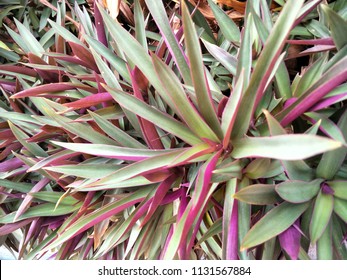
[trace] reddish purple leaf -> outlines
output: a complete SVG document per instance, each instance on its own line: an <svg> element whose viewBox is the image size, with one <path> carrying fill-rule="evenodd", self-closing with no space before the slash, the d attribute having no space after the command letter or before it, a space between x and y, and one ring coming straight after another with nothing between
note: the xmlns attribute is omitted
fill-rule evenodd
<svg viewBox="0 0 347 280"><path fill-rule="evenodd" d="M72 83L68 83L67 82L63 83L52 83L38 86L27 89L17 93L11 96L11 98L21 98L33 96L37 96L41 94L45 94L54 92L58 92L67 90L76 89L76 88L85 90L94 93L96 93L96 89L85 85L80 84L78 85Z"/></svg>
<svg viewBox="0 0 347 280"><path fill-rule="evenodd" d="M6 65L0 65L0 70L11 72L12 72L14 77L15 76L18 74L22 74L27 75L32 77L36 77L37 75L36 71L32 69L26 67L20 66L11 65L7 64L8 65L4 64ZM5 74L11 76L13 75L10 74Z"/></svg>
<svg viewBox="0 0 347 280"><path fill-rule="evenodd" d="M86 48L79 44L69 41L70 42L68 42L75 56L77 57L86 64L88 68L93 70L98 73L100 73L93 56Z"/></svg>
<svg viewBox="0 0 347 280"><path fill-rule="evenodd" d="M335 46L334 42L332 38L320 38L322 39L318 39L300 40L287 40L288 45L289 44L298 45L324 45Z"/></svg>
<svg viewBox="0 0 347 280"><path fill-rule="evenodd" d="M346 93L338 94L340 95L333 96L323 99L315 105L308 110L310 111L317 111L328 107L332 105L342 101L346 99L347 97L347 91Z"/></svg>
<svg viewBox="0 0 347 280"><path fill-rule="evenodd" d="M23 166L23 162L19 159L17 158L14 158L7 160L1 163L0 164L0 172L4 172L11 171L22 166Z"/></svg>
<svg viewBox="0 0 347 280"><path fill-rule="evenodd" d="M35 70L39 75L41 77L46 81L51 82L58 82L59 80L58 70L47 70L35 69ZM28 56L29 62L33 64L44 65L48 66L49 64L44 61L44 60L32 53L28 53Z"/></svg>
<svg viewBox="0 0 347 280"><path fill-rule="evenodd" d="M238 202L236 199L233 204L233 207L230 221L229 225L227 242L226 247L226 259L231 260L238 260L238 253L239 249L238 242Z"/></svg>
<svg viewBox="0 0 347 280"><path fill-rule="evenodd" d="M167 193L170 189L177 178L177 175L173 174L166 179L161 183L160 183L152 200L150 204L147 212L141 224L142 227L145 224L149 221L153 214L161 203Z"/></svg>
<svg viewBox="0 0 347 280"><path fill-rule="evenodd" d="M98 39L103 45L107 47L108 45L108 43L106 35L104 26L104 22L98 6L97 3L97 2L101 2L98 0L96 1L94 1L94 6L93 4L94 10L94 15L95 23L95 27Z"/></svg>
<svg viewBox="0 0 347 280"><path fill-rule="evenodd" d="M114 99L112 97L108 92L101 92L103 93L99 93L95 94L85 97L73 102L65 103L64 102L64 106L66 106L72 109L88 108L102 103L102 102L106 102Z"/></svg>
<svg viewBox="0 0 347 280"><path fill-rule="evenodd" d="M164 149L164 147L154 124L151 122L147 120L140 117L138 117L139 122L143 135L148 146L152 149ZM135 70L130 71L130 76L133 83L134 96L143 101L144 101L143 94L142 96L141 88L145 89L148 86L144 86L146 85L148 81L147 80L143 75L141 71L136 67L135 66Z"/></svg>
<svg viewBox="0 0 347 280"><path fill-rule="evenodd" d="M292 260L297 260L298 258L299 253L300 249L300 244L301 234L298 228L300 225L298 219L295 223L286 230L279 235L279 240L282 248L285 250Z"/></svg>
<svg viewBox="0 0 347 280"><path fill-rule="evenodd" d="M282 126L284 127L290 124L294 120L311 108L332 90L347 80L347 70L346 66L347 62L347 57L345 57L328 70L321 78L321 79L312 86L297 99L294 103L290 105L281 112L277 116L280 121Z"/></svg>
<svg viewBox="0 0 347 280"><path fill-rule="evenodd" d="M35 218L29 218L31 219L27 219L13 223L6 224L0 227L0 236L4 236L11 233L20 228L22 228L31 223Z"/></svg>

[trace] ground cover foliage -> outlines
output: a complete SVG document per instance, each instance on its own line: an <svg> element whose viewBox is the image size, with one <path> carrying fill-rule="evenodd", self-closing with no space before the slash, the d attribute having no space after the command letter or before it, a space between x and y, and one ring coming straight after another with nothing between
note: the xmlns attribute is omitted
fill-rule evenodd
<svg viewBox="0 0 347 280"><path fill-rule="evenodd" d="M320 259L346 259L347 185L347 114L346 109L347 87L347 1L298 0L278 1L257 0L253 1L168 1L146 0L111 1L6 1L0 1L0 243L22 259L212 259L264 260L269 259L309 259L313 255Z"/></svg>

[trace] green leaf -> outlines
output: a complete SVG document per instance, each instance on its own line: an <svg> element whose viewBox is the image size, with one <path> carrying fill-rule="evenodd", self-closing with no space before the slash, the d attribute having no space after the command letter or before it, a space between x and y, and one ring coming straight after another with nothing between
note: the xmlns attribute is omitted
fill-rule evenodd
<svg viewBox="0 0 347 280"><path fill-rule="evenodd" d="M291 204L287 202L283 202L278 206L269 211L260 221L256 223L246 235L242 242L241 246L241 250L253 247L263 243L268 240L276 236L291 226L301 215L308 207L310 203L296 204Z"/></svg>
<svg viewBox="0 0 347 280"><path fill-rule="evenodd" d="M199 245L218 234L222 232L222 220L220 217L219 219L215 221L201 237L197 242L196 245Z"/></svg>
<svg viewBox="0 0 347 280"><path fill-rule="evenodd" d="M45 51L41 45L36 39L30 31L21 23L15 18L14 19L15 23L22 38L30 52L40 57L42 57L42 55Z"/></svg>
<svg viewBox="0 0 347 280"><path fill-rule="evenodd" d="M208 3L214 15L220 29L226 39L236 44L240 43L241 36L239 28L235 23L224 11L219 8L217 4L211 0L208 0Z"/></svg>
<svg viewBox="0 0 347 280"><path fill-rule="evenodd" d="M223 141L223 145L224 149L226 149L230 143L230 139L233 128L234 123L238 113L240 103L244 85L244 72L242 71L237 81L234 89L226 104L222 115L221 128L223 132L224 137Z"/></svg>
<svg viewBox="0 0 347 280"><path fill-rule="evenodd" d="M26 140L30 137L27 134L20 129L18 128L9 121L8 123L11 130L14 135L19 142L35 157L44 157L48 156L47 154L38 144L29 142Z"/></svg>
<svg viewBox="0 0 347 280"><path fill-rule="evenodd" d="M347 46L347 36L345 30L346 32L347 21L343 19L340 15L333 10L327 5L322 5L321 7L323 12L327 17L333 39L338 50L342 49L346 44Z"/></svg>
<svg viewBox="0 0 347 280"><path fill-rule="evenodd" d="M138 42L143 46L146 51L148 51L147 40L145 30L145 23L144 16L139 0L135 0L134 7L134 11L135 31L135 36Z"/></svg>
<svg viewBox="0 0 347 280"><path fill-rule="evenodd" d="M10 180L0 179L0 186L8 189L12 189L19 192L23 193L27 193L30 192L33 186L32 184L28 183L19 182L15 182Z"/></svg>
<svg viewBox="0 0 347 280"><path fill-rule="evenodd" d="M183 26L185 37L185 43L188 55L190 66L190 72L197 99L198 109L204 119L207 123L213 130L217 134L218 138L222 139L222 133L219 121L217 117L216 112L209 87L207 81L206 75L201 52L200 43L195 29L194 24L190 16L189 11L184 1L182 1L181 9L182 9Z"/></svg>
<svg viewBox="0 0 347 280"><path fill-rule="evenodd" d="M347 200L347 181L327 181L326 183L333 189L334 193L333 195L336 197Z"/></svg>
<svg viewBox="0 0 347 280"><path fill-rule="evenodd" d="M170 153L174 151L179 151L183 152L186 148L182 149L168 150L160 150L140 149L136 149L132 148L101 144L96 144L74 143L67 143L54 141L50 141L54 144L76 152L84 153L102 157L129 160L139 160L144 159L155 156L163 156Z"/></svg>
<svg viewBox="0 0 347 280"><path fill-rule="evenodd" d="M263 157L284 160L298 160L303 159L331 150L341 147L341 143L324 137L309 135L301 135L292 134L288 135L281 135L269 137L249 137L240 139L233 142L234 149L231 154L234 158L253 157Z"/></svg>
<svg viewBox="0 0 347 280"><path fill-rule="evenodd" d="M65 215L71 213L75 211L81 207L82 203L80 203L73 205L58 205L56 208L56 205L52 203L44 203L46 204L42 204L35 206L31 207L24 213L16 219L17 222L23 220L34 217L51 217ZM14 212L7 215L0 217L0 223L6 224L11 223L13 222L16 214L16 212Z"/></svg>
<svg viewBox="0 0 347 280"><path fill-rule="evenodd" d="M102 134L98 132L91 127L87 125L76 122L66 117L60 115L55 112L45 100L40 100L45 102L46 106L45 105L44 109L45 114L58 123L61 128L66 130L76 135L93 143L113 145L117 145L117 142Z"/></svg>
<svg viewBox="0 0 347 280"><path fill-rule="evenodd" d="M347 222L347 201L342 199L336 198L335 196L334 201L334 211L346 224Z"/></svg>
<svg viewBox="0 0 347 280"><path fill-rule="evenodd" d="M146 4L158 27L166 43L167 47L168 47L183 78L186 84L191 85L192 83L188 65L184 53L179 44L174 33L167 17L167 14L164 5L163 1L151 0L145 0ZM182 1L181 8L184 4Z"/></svg>
<svg viewBox="0 0 347 280"><path fill-rule="evenodd" d="M344 161L346 157L347 153L347 147L341 147L341 148L331 151L324 153L318 165L316 172L318 176L330 180L334 177L340 168ZM346 110L342 116L341 116L337 125L341 132L343 137L347 142L347 112Z"/></svg>
<svg viewBox="0 0 347 280"><path fill-rule="evenodd" d="M162 83L162 87L165 91L161 91L161 96L165 97L165 100L170 99L174 105L180 116L185 122L192 132L201 138L206 138L219 143L219 139L211 129L201 117L189 100L180 82L171 69L155 55L153 55L153 64L159 77Z"/></svg>
<svg viewBox="0 0 347 280"><path fill-rule="evenodd" d="M108 66L102 59L99 54L98 55L95 51L91 50L92 53L98 68L100 71L101 75L105 81L108 86L114 88L121 90L122 89L119 83L117 78L112 71Z"/></svg>
<svg viewBox="0 0 347 280"><path fill-rule="evenodd" d="M260 100L266 86L266 81L270 75L276 62L282 51L286 39L301 8L304 1L302 0L298 1L292 0L287 1L268 38L255 67L248 87L243 97L240 107L240 112L244 113L239 114L235 122L235 129L233 131L232 138L235 139L243 137L247 133L254 108L259 100Z"/></svg>
<svg viewBox="0 0 347 280"><path fill-rule="evenodd" d="M113 202L109 203L86 215L81 217L76 221L71 224L50 244L44 248L44 252L50 250L60 245L73 237L105 219L109 218L113 215L117 214L123 211L129 207L143 200L153 188L144 187L139 190Z"/></svg>
<svg viewBox="0 0 347 280"><path fill-rule="evenodd" d="M100 164L81 164L61 165L46 167L43 168L46 170L64 174L66 176L75 176L83 178L87 178L91 179L96 178L102 178L111 174L117 170L125 166L117 164L108 164L104 163L103 165L102 163L102 168L100 168Z"/></svg>
<svg viewBox="0 0 347 280"><path fill-rule="evenodd" d="M257 205L271 205L276 203L280 201L281 200L279 196L277 194L275 190L275 185L261 184L255 184L243 188L234 195L234 199L235 198L248 204Z"/></svg>
<svg viewBox="0 0 347 280"><path fill-rule="evenodd" d="M315 244L320 237L321 237L327 226L330 220L331 215L334 207L334 199L333 195L329 194L326 194L321 191L320 191L316 199L311 219L309 231L310 233L311 244Z"/></svg>
<svg viewBox="0 0 347 280"><path fill-rule="evenodd" d="M86 35L84 35L84 37L87 42L92 49L101 56L103 56L114 68L127 82L130 82L130 79L128 71L126 67L126 62L115 54L112 50L108 48L98 41L91 37Z"/></svg>
<svg viewBox="0 0 347 280"><path fill-rule="evenodd" d="M186 142L192 145L202 142L196 135L191 132L191 130L182 123L172 118L168 115L149 105L129 94L128 94L108 88L108 91L119 104L123 107L130 111L135 113L141 117L153 123L164 130L173 134L180 138Z"/></svg>
<svg viewBox="0 0 347 280"><path fill-rule="evenodd" d="M318 240L317 243L317 259L320 260L332 260L333 258L333 249L332 230L332 221L330 221L322 235Z"/></svg>
<svg viewBox="0 0 347 280"><path fill-rule="evenodd" d="M226 70L227 70L234 76L236 76L237 68L237 59L222 48L216 45L203 40L202 41L203 43L209 53L219 62L224 66Z"/></svg>
<svg viewBox="0 0 347 280"><path fill-rule="evenodd" d="M111 123L101 116L92 111L88 111L88 112L101 129L111 137L119 143L119 145L131 148L135 148L144 149L146 148L146 146L142 144L130 136L130 135Z"/></svg>
<svg viewBox="0 0 347 280"><path fill-rule="evenodd" d="M86 46L72 33L69 30L53 21L49 19L48 20L48 21L52 27L56 32L58 34L62 37L67 41L70 41L86 48Z"/></svg>
<svg viewBox="0 0 347 280"><path fill-rule="evenodd" d="M64 193L60 192L44 191L39 191L41 192L28 193L33 197L43 201L53 203L56 205L59 201L59 205L73 205L79 202L78 200L71 196L64 196Z"/></svg>
<svg viewBox="0 0 347 280"><path fill-rule="evenodd" d="M253 179L264 178L263 174L264 174L269 170L271 162L271 160L266 158L258 158L256 159L255 159L249 164L247 166L244 170L244 172L248 178Z"/></svg>
<svg viewBox="0 0 347 280"><path fill-rule="evenodd" d="M292 96L299 97L308 89L320 78L322 74L324 69L323 64L326 63L326 57L322 57L306 68L305 71L302 75L300 80L295 89Z"/></svg>
<svg viewBox="0 0 347 280"><path fill-rule="evenodd" d="M320 189L320 185L323 181L323 179L317 179L315 180L310 182L302 181L287 181L280 184L276 186L276 191L279 195L280 197L289 202L294 203L301 203L309 201L317 195Z"/></svg>

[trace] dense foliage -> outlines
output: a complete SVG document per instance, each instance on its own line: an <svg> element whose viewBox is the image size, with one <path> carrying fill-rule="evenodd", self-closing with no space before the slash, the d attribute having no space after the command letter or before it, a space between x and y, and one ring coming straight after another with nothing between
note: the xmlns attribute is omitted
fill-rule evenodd
<svg viewBox="0 0 347 280"><path fill-rule="evenodd" d="M347 214L347 103L347 1L298 0L278 1L168 1L146 0L111 1L7 1L0 1L0 197L0 243L23 259L307 259L314 256L320 259L347 259L347 249L345 245Z"/></svg>

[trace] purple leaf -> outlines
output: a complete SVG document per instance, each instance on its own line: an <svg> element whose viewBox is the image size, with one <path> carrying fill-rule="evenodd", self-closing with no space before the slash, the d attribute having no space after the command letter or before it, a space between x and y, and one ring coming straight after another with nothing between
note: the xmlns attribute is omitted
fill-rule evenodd
<svg viewBox="0 0 347 280"><path fill-rule="evenodd" d="M311 111L317 111L328 107L334 104L342 101L346 99L347 97L347 92L337 95L333 96L323 99L315 105L308 110Z"/></svg>
<svg viewBox="0 0 347 280"><path fill-rule="evenodd" d="M0 172L4 172L11 171L22 166L23 166L23 162L19 159L17 158L14 158L7 160L1 163L0 164Z"/></svg>
<svg viewBox="0 0 347 280"><path fill-rule="evenodd" d="M151 122L145 119L138 116L140 127L146 142L148 146L152 149L164 149L164 147L161 141L158 133L154 124ZM130 72L130 76L133 83L134 96L141 100L142 101L144 101L141 90L142 87L144 89L148 87L144 85L148 83L148 81L146 78L142 73L136 66L135 69L131 71Z"/></svg>
<svg viewBox="0 0 347 280"><path fill-rule="evenodd" d="M44 94L54 92L58 92L67 90L76 89L76 88L86 90L90 92L96 93L96 89L85 85L80 84L78 85L71 83L66 83L68 82L64 83L53 83L37 86L27 89L26 89L11 96L11 98L21 98L40 95L40 94Z"/></svg>
<svg viewBox="0 0 347 280"><path fill-rule="evenodd" d="M102 18L97 2L101 2L99 0L95 1L94 2L94 9L95 27L98 39L103 45L107 47L108 46L108 42L106 36L104 25Z"/></svg>
<svg viewBox="0 0 347 280"><path fill-rule="evenodd" d="M164 198L170 189L177 178L177 175L173 174L174 175L171 175L167 178L161 183L159 185L151 202L148 208L148 210L141 224L142 227L145 224L152 218L153 214L161 203Z"/></svg>
<svg viewBox="0 0 347 280"><path fill-rule="evenodd" d="M92 94L94 95L87 96L76 101L67 103L64 103L64 106L66 106L72 109L76 109L85 108L97 105L103 103L101 102L106 102L114 99L112 97L108 92L101 92L103 93Z"/></svg>
<svg viewBox="0 0 347 280"><path fill-rule="evenodd" d="M18 222L6 224L0 227L0 236L4 236L11 233L20 228L22 228L31 223L35 218L29 218L31 219L26 219Z"/></svg>
<svg viewBox="0 0 347 280"><path fill-rule="evenodd" d="M70 41L71 42L68 42L75 56L77 57L86 64L88 68L93 70L98 73L100 73L93 56L84 46L75 43Z"/></svg>
<svg viewBox="0 0 347 280"><path fill-rule="evenodd" d="M298 45L324 45L335 46L334 42L332 38L320 38L322 39L318 39L300 40L287 40L288 45L289 44Z"/></svg>
<svg viewBox="0 0 347 280"><path fill-rule="evenodd" d="M51 82L58 82L59 80L59 76L57 73L59 72L56 70L47 70L35 69L35 70L39 75L41 77L46 81ZM48 66L49 64L44 61L44 60L32 53L28 53L28 56L29 62L33 64L44 65Z"/></svg>
<svg viewBox="0 0 347 280"><path fill-rule="evenodd" d="M295 223L286 230L279 235L279 240L282 248L285 250L292 260L297 260L298 258L299 253L300 249L300 244L301 234L297 227L300 227L298 219Z"/></svg>
<svg viewBox="0 0 347 280"><path fill-rule="evenodd" d="M238 204L237 200L235 200L233 206L231 217L229 225L228 236L226 247L226 259L231 260L238 260L238 253L239 249L238 242Z"/></svg>

